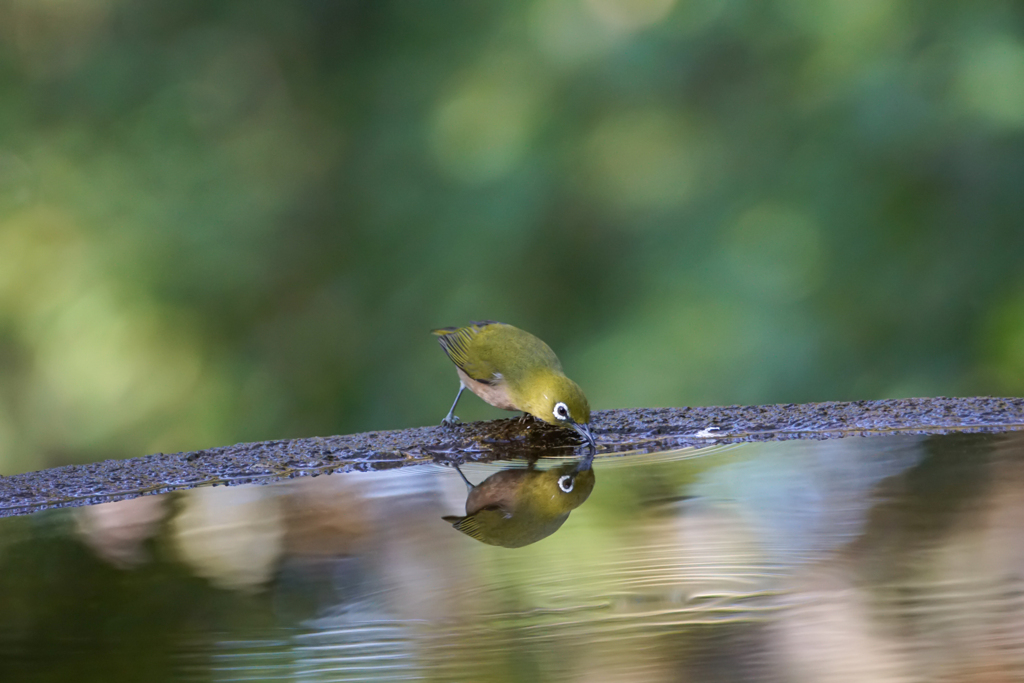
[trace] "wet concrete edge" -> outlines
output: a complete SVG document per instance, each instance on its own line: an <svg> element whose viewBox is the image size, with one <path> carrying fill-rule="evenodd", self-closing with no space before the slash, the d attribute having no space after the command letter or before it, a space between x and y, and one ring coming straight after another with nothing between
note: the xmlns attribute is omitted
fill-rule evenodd
<svg viewBox="0 0 1024 683"><path fill-rule="evenodd" d="M570 455L583 452L574 435L536 421L511 419L466 424L457 428L425 427L334 436L247 443L209 449L61 467L0 478L0 517L26 514L49 508L89 505L205 485L267 483L300 476L387 469L429 462L455 462ZM933 434L1024 430L1024 398L937 398L776 405L607 410L593 413L592 425L601 453L657 451L731 443L895 434Z"/></svg>

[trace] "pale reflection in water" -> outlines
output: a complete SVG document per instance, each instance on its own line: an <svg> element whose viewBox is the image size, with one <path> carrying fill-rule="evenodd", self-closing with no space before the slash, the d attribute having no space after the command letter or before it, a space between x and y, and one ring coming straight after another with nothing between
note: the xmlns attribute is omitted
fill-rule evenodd
<svg viewBox="0 0 1024 683"><path fill-rule="evenodd" d="M1013 435L863 438L753 445L714 451L595 458L601 487L586 464L573 460L513 468L501 463L463 466L467 480L479 482L469 493L455 470L435 465L295 480L282 485L205 489L69 512L61 511L0 522L0 594L9 598L0 614L0 670L5 681L69 675L80 656L124 664L110 638L133 642L133 657L156 656L121 624L146 623L156 643L172 643L169 670L180 679L527 681L673 681L684 680L847 681L1024 680L1024 440ZM466 503L468 517L491 505L516 533L486 539L515 549L475 542L439 520ZM143 601L131 590L145 581L153 597ZM41 523L71 516L76 525ZM573 491L555 490L569 474ZM533 525L513 521L525 510ZM58 642L40 634L66 633Z"/></svg>
<svg viewBox="0 0 1024 683"><path fill-rule="evenodd" d="M171 538L182 561L189 565L196 574L223 588L248 590L260 587L269 580L281 555L285 530L280 500L277 495L268 495L259 487L234 487L225 489L201 488L187 491L180 497L181 507L171 524Z"/></svg>
<svg viewBox="0 0 1024 683"><path fill-rule="evenodd" d="M145 542L158 532L160 523L166 513L167 498L163 496L150 496L112 503L76 508L73 512L81 538L99 557L120 568L134 568L150 559L144 547Z"/></svg>

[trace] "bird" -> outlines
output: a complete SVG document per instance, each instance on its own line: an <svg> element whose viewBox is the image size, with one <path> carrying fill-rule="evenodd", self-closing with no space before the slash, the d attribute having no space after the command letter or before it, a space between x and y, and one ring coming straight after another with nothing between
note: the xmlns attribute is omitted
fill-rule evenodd
<svg viewBox="0 0 1024 683"><path fill-rule="evenodd" d="M522 411L549 424L574 430L593 448L596 444L590 428L590 406L581 388L565 375L560 362L550 347L538 337L511 325L494 321L477 321L463 327L449 327L432 330L449 359L455 364L461 383L456 398L441 425L451 426L460 421L454 412L463 391L467 388L489 404L502 409Z"/></svg>
<svg viewBox="0 0 1024 683"><path fill-rule="evenodd" d="M459 531L483 543L510 548L518 548L538 541L557 531L567 519L571 511L578 507L589 497L595 483L592 454L579 461L543 471L533 468L500 470L477 485L471 484L456 464L456 469L468 487L465 516L446 516L441 518Z"/></svg>

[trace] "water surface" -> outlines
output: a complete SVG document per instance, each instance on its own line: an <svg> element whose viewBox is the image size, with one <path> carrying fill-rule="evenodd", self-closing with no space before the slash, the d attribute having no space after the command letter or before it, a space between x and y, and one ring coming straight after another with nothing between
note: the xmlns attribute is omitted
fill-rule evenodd
<svg viewBox="0 0 1024 683"><path fill-rule="evenodd" d="M557 508L557 477L532 492L534 509L569 517L521 549L488 545L460 532L441 517L464 517L468 489L454 468L431 463L390 470L302 478L272 485L206 488L0 520L0 680L569 681L853 681L1024 680L1024 439L1017 433L997 435L901 436L765 443L653 454L599 455L593 464L593 490L574 508ZM470 482L538 480L519 461L462 466ZM536 464L536 470L574 469L570 458L551 458ZM505 490L503 504L524 500Z"/></svg>

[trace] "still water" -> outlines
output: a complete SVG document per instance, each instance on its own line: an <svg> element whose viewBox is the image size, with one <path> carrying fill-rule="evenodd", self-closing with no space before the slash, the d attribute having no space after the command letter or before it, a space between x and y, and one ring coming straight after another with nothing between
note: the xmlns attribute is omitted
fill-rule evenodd
<svg viewBox="0 0 1024 683"><path fill-rule="evenodd" d="M532 469L515 462L464 465L460 472L477 487L469 491L458 470L437 464L299 479L272 485L209 488L0 520L0 681L632 681L1024 681L1024 437L1012 435L901 436L769 443L652 454L599 454L592 467L567 459L543 460Z"/></svg>

